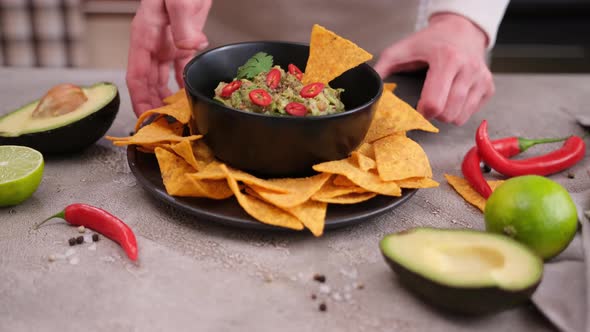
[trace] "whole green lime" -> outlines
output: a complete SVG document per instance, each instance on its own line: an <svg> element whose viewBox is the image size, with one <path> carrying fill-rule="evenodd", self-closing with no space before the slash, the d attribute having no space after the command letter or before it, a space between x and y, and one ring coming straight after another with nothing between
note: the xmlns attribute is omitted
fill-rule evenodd
<svg viewBox="0 0 590 332"><path fill-rule="evenodd" d="M42 179L44 167L44 162L42 154L36 150L23 146L16 146L4 145L0 147L0 207L17 205L29 198L37 189Z"/></svg>
<svg viewBox="0 0 590 332"><path fill-rule="evenodd" d="M541 176L529 175L512 178L506 181L495 190L489 198L484 211L486 230L492 232L505 234L527 245L541 257L547 259L554 257L566 248L573 238L577 229L577 214L576 207L571 197L565 188L556 182Z"/></svg>

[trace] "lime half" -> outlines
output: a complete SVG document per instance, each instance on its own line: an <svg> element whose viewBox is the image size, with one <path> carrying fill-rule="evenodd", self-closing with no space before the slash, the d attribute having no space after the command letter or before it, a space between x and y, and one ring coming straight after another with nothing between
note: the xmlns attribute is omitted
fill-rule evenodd
<svg viewBox="0 0 590 332"><path fill-rule="evenodd" d="M41 153L29 147L5 145L0 147L0 206L9 206L16 205L27 199L35 192L41 181L44 167L44 161Z"/></svg>

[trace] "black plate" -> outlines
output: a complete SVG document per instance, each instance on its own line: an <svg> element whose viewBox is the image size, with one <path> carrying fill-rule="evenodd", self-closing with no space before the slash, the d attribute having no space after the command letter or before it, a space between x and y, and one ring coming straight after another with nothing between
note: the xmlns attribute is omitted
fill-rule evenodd
<svg viewBox="0 0 590 332"><path fill-rule="evenodd" d="M234 197L223 200L216 200L201 198L194 198L174 197L167 194L164 187L155 155L138 152L134 146L129 146L127 152L127 156L130 169L144 189L155 198L196 217L231 226L254 229L267 230L284 230L286 229L260 223L247 214L239 205ZM404 203L416 193L417 189L403 189L401 197L377 196L365 202L349 205L342 205L330 204L327 212L325 228L327 230L362 222L379 215ZM385 81L392 81L397 82L396 95L415 106L419 96L424 78L423 74L403 74L392 77Z"/></svg>
<svg viewBox="0 0 590 332"><path fill-rule="evenodd" d="M129 146L127 152L128 160L131 170L140 183L152 196L181 210L194 216L232 226L247 228L267 230L282 230L282 228L264 224L257 221L247 214L239 205L235 197L222 200L215 200L203 198L195 198L175 197L168 195L164 188L155 155L140 152L133 146ZM325 229L331 229L357 223L380 214L401 204L410 198L417 190L404 189L402 197L377 196L362 203L350 205L339 205L331 204L328 209L326 219Z"/></svg>

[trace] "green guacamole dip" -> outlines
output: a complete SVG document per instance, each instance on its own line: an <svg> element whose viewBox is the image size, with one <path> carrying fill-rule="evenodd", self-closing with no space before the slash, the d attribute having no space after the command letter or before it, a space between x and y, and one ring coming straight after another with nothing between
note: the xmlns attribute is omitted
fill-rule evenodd
<svg viewBox="0 0 590 332"><path fill-rule="evenodd" d="M237 77L233 82L220 82L215 89L214 99L232 108L252 112L270 115L284 116L291 116L296 115L287 107L291 102L302 104L306 108L297 116L315 116L333 114L342 112L346 109L339 96L345 89L334 89L326 85L322 85L321 91L317 94L318 88L311 94L302 91L304 85L300 80L301 76L291 72L291 64L289 73L278 66L274 66L269 69L258 73L250 79L246 77L241 78ZM254 102L250 93L254 89L263 89L268 95L263 92L265 99L263 104ZM268 76L272 70L276 81L269 85ZM302 105L295 105L301 112ZM277 75L277 69L280 74L280 81Z"/></svg>

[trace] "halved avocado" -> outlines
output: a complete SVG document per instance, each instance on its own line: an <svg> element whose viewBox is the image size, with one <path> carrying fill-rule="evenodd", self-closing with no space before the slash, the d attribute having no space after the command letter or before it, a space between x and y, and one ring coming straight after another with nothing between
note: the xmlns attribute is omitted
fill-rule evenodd
<svg viewBox="0 0 590 332"><path fill-rule="evenodd" d="M442 308L459 313L476 314L492 313L510 308L528 300L542 280L543 261L524 245L506 236L470 230L423 228L416 228L398 233L387 235L380 243L380 248L386 261L397 274L401 282L423 299Z"/></svg>
<svg viewBox="0 0 590 332"><path fill-rule="evenodd" d="M102 82L88 87L82 87L82 90L88 99L74 110L65 114L49 117L33 117L33 113L41 100L37 100L5 115L0 118L0 145L22 145L31 147L43 153L62 153L78 151L94 143L104 135L112 124L118 112L120 101L118 90L113 83Z"/></svg>

